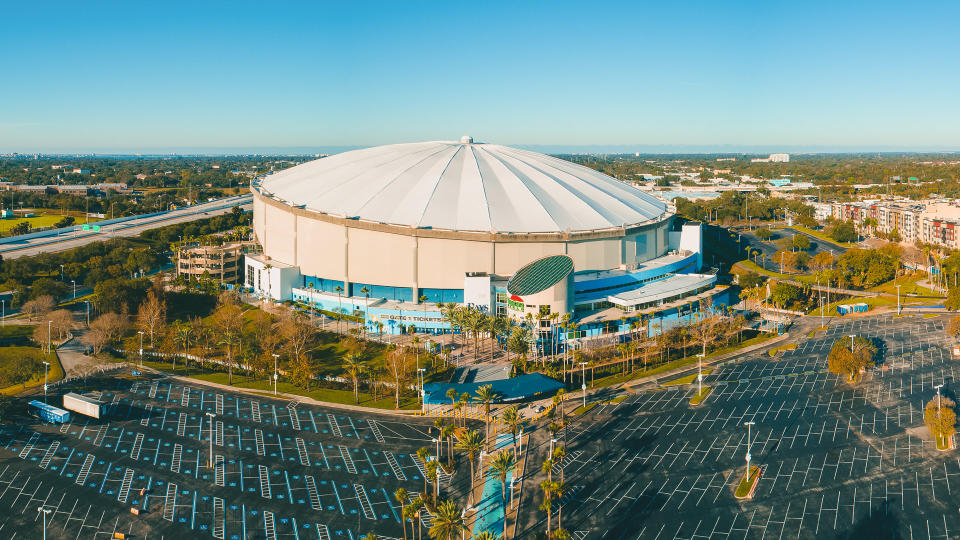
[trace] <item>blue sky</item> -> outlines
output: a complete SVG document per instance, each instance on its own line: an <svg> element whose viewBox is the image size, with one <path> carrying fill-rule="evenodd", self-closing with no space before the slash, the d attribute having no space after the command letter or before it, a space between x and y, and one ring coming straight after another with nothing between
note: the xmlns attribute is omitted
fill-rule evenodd
<svg viewBox="0 0 960 540"><path fill-rule="evenodd" d="M197 150L305 149L453 138L469 133L479 140L556 148L616 148L644 150L960 149L960 72L956 68L960 42L955 26L960 5L871 2L405 2L371 3L272 2L38 3L22 1L4 6L0 56L6 76L0 81L0 152L149 152Z"/></svg>

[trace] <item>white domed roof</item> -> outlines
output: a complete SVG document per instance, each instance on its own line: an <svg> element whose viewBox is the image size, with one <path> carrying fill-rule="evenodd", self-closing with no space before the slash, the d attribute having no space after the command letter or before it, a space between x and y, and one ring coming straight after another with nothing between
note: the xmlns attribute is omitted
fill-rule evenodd
<svg viewBox="0 0 960 540"><path fill-rule="evenodd" d="M288 204L338 216L412 227L502 233L523 233L597 230L639 224L660 218L667 209L663 202L631 186L589 168L547 155L494 144L473 143L471 138L464 137L461 142L440 141L389 145L351 151L312 161L268 176L262 182L260 189Z"/></svg>

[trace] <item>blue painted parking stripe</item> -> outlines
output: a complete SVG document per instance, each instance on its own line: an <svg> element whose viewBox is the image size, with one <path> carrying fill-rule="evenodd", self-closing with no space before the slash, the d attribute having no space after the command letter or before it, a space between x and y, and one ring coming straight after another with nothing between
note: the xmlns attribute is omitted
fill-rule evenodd
<svg viewBox="0 0 960 540"><path fill-rule="evenodd" d="M241 504L241 512L242 534L242 538L247 539L246 527L246 523L245 519L246 513L245 508L245 504ZM242 478L242 472L241 475Z"/></svg>
<svg viewBox="0 0 960 540"><path fill-rule="evenodd" d="M291 504L295 503L294 502L288 474L286 470L284 470L284 475L287 487L288 493L288 498Z"/></svg>
<svg viewBox="0 0 960 540"><path fill-rule="evenodd" d="M336 486L335 481L331 481L331 485L333 488L341 513L341 514L345 514L339 494Z"/></svg>
<svg viewBox="0 0 960 540"><path fill-rule="evenodd" d="M313 428L314 433L319 433L318 429L317 428L313 414L312 410L308 410Z"/></svg>
<svg viewBox="0 0 960 540"><path fill-rule="evenodd" d="M243 482L243 461L239 460L240 483L240 487L241 493L245 493Z"/></svg>
<svg viewBox="0 0 960 540"><path fill-rule="evenodd" d="M198 450L196 453L196 465L194 471L195 469L195 478L198 478L199 471L200 467L199 462L200 457L200 453Z"/></svg>
<svg viewBox="0 0 960 540"><path fill-rule="evenodd" d="M152 476L150 476L148 480L148 484L146 490L142 507L145 512L148 508L148 502L150 495L149 493L151 489L152 485Z"/></svg>
<svg viewBox="0 0 960 540"><path fill-rule="evenodd" d="M197 492L195 489L193 492L193 498L191 518L191 528L193 531L195 524L196 510L196 506Z"/></svg>
<svg viewBox="0 0 960 540"><path fill-rule="evenodd" d="M299 536L297 528L297 523L295 517L292 518L293 529L295 537L295 540L299 540Z"/></svg>
<svg viewBox="0 0 960 540"><path fill-rule="evenodd" d="M364 452L373 472L375 476L379 476L379 475L366 448L363 448Z"/></svg>
<svg viewBox="0 0 960 540"><path fill-rule="evenodd" d="M387 503L396 521L400 523L401 521L390 499L389 492L385 489L381 489L382 494L383 493Z"/></svg>
<svg viewBox="0 0 960 540"><path fill-rule="evenodd" d="M322 442L318 444L321 451L321 454L323 458L325 466L327 469L331 469L330 468L323 446Z"/></svg>
<svg viewBox="0 0 960 540"><path fill-rule="evenodd" d="M75 448L71 448L70 453L66 461L62 467L60 471L59 476L62 476L64 472L69 464L71 458L75 451Z"/></svg>
<svg viewBox="0 0 960 540"><path fill-rule="evenodd" d="M125 432L125 428L121 426L121 432L119 437L118 438L117 442L117 446L119 446L119 444L122 439L123 435ZM117 447L116 449L115 447L115 451L118 451Z"/></svg>
<svg viewBox="0 0 960 540"><path fill-rule="evenodd" d="M157 442L157 444L155 452L155 457L153 463L154 466L156 466L158 461L159 449L161 445L161 441L158 437Z"/></svg>
<svg viewBox="0 0 960 540"><path fill-rule="evenodd" d="M101 483L101 485L99 489L100 494L101 493L103 492L103 488L108 478L112 466L112 462L108 464L105 474L104 478Z"/></svg>
<svg viewBox="0 0 960 540"><path fill-rule="evenodd" d="M282 447L282 443L281 438L279 433L277 433L276 436L277 438L280 455L280 460L283 461L284 459Z"/></svg>

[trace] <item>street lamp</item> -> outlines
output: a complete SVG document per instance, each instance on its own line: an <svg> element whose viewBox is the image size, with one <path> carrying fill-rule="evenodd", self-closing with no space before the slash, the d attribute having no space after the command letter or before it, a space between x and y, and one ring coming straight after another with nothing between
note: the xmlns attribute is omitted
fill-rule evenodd
<svg viewBox="0 0 960 540"><path fill-rule="evenodd" d="M853 354L855 353L854 349L855 339L855 335L849 335L849 336L851 340L851 353Z"/></svg>
<svg viewBox="0 0 960 540"><path fill-rule="evenodd" d="M71 282L73 286L73 300L77 299L76 298L76 282L75 280L71 280Z"/></svg>
<svg viewBox="0 0 960 540"><path fill-rule="evenodd" d="M275 353L271 355L274 357L275 365L275 372L273 377L274 381L274 393L275 397L277 395L277 391L278 373L277 363L279 356L280 355Z"/></svg>
<svg viewBox="0 0 960 540"><path fill-rule="evenodd" d="M940 389L944 386L942 382L940 385L936 385L935 388L937 391L938 407L937 405L938 411L941 407L941 394Z"/></svg>
<svg viewBox="0 0 960 540"><path fill-rule="evenodd" d="M48 387L47 380L48 370L50 363L46 361L43 361L45 373L44 374L44 383L43 387L44 393L44 403L47 403L47 393Z"/></svg>
<svg viewBox="0 0 960 540"><path fill-rule="evenodd" d="M90 303L89 301L85 301L86 305L86 319L87 327L91 326L90 325Z"/></svg>
<svg viewBox="0 0 960 540"><path fill-rule="evenodd" d="M585 381L585 366L588 364L585 362L580 362L582 370L582 382L583 400L583 404L584 412L586 412L586 393L587 387Z"/></svg>
<svg viewBox="0 0 960 540"><path fill-rule="evenodd" d="M5 327L5 298L4 300L0 300L0 326Z"/></svg>
<svg viewBox="0 0 960 540"><path fill-rule="evenodd" d="M747 480L748 486L750 481L750 467L751 455L750 451L751 445L751 426L755 424L754 420L743 423L748 427L748 435L746 456L747 470Z"/></svg>
<svg viewBox="0 0 960 540"><path fill-rule="evenodd" d="M52 320L48 320L48 342L47 353L50 354L52 350L52 340L51 336L52 326Z"/></svg>
<svg viewBox="0 0 960 540"><path fill-rule="evenodd" d="M702 377L703 379L702 370L702 361L704 357L703 353L695 355L698 357L698 378L697 376L698 384L698 396L702 395Z"/></svg>
<svg viewBox="0 0 960 540"><path fill-rule="evenodd" d="M900 306L900 289L901 285L897 283L896 287L897 291L897 314L899 315L901 311Z"/></svg>
<svg viewBox="0 0 960 540"><path fill-rule="evenodd" d="M420 395L422 408L425 407L424 381L426 368L418 368L417 371L420 384Z"/></svg>
<svg viewBox="0 0 960 540"><path fill-rule="evenodd" d="M209 438L209 456L208 467L211 468L213 467L213 421L216 415L210 412L207 412L209 428L210 435Z"/></svg>
<svg viewBox="0 0 960 540"><path fill-rule="evenodd" d="M47 536L46 537L47 518L52 512L52 510L48 508L42 506L37 509L38 513L43 513L43 540L46 540Z"/></svg>
<svg viewBox="0 0 960 540"><path fill-rule="evenodd" d="M139 337L139 344L140 342L139 348L140 364L140 368L142 371L143 367L143 338L144 332L142 331L138 331Z"/></svg>

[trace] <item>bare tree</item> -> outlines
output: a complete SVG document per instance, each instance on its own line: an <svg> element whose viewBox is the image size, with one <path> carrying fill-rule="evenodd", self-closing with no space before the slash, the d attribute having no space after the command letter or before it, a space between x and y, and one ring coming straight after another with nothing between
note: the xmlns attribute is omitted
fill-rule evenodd
<svg viewBox="0 0 960 540"><path fill-rule="evenodd" d="M74 319L73 314L68 310L64 309L60 309L49 313L47 316L51 323L52 327L57 333L57 339L60 340L64 339L65 335L74 327Z"/></svg>
<svg viewBox="0 0 960 540"><path fill-rule="evenodd" d="M27 315L32 321L39 317L42 318L50 312L56 307L56 303L53 297L48 295L40 296L23 304L21 308L21 312Z"/></svg>
<svg viewBox="0 0 960 540"><path fill-rule="evenodd" d="M385 362L391 379L395 386L395 404L396 408L400 408L399 398L402 386L409 378L411 374L413 363L411 362L412 358L405 348L402 349L393 347L389 350L385 357Z"/></svg>
<svg viewBox="0 0 960 540"><path fill-rule="evenodd" d="M110 312L106 312L91 322L90 329L84 337L84 342L92 347L94 354L99 354L106 347L110 345L121 336L126 326L126 319L121 315Z"/></svg>
<svg viewBox="0 0 960 540"><path fill-rule="evenodd" d="M154 334L165 324L167 310L165 301L156 294L155 290L151 288L148 292L147 297L138 309L137 318L137 325L141 330L150 335L150 346L154 347Z"/></svg>

